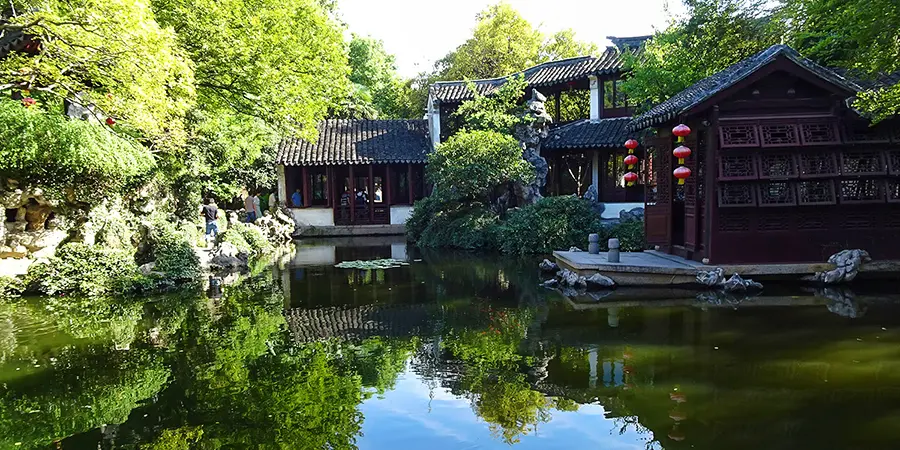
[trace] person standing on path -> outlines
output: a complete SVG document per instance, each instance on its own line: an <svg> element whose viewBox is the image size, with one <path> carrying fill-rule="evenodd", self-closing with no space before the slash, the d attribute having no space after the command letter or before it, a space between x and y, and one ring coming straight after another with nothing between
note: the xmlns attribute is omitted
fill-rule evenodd
<svg viewBox="0 0 900 450"><path fill-rule="evenodd" d="M247 214L246 223L252 223L257 219L256 210L254 204L254 193L248 191L248 195L244 200L244 208Z"/></svg>
<svg viewBox="0 0 900 450"><path fill-rule="evenodd" d="M205 220L206 225L205 234L205 238L207 245L218 235L217 216L218 218L218 209L213 199L207 198L204 205L201 206L201 213Z"/></svg>
<svg viewBox="0 0 900 450"><path fill-rule="evenodd" d="M263 215L261 207L261 200L257 191L253 196L253 206L255 214L255 220L263 217Z"/></svg>

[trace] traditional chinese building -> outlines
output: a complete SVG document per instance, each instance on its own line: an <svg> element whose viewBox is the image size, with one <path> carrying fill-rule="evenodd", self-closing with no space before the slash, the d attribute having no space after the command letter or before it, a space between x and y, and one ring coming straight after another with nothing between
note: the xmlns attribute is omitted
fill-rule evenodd
<svg viewBox="0 0 900 450"><path fill-rule="evenodd" d="M402 226L411 213L413 202L427 195L423 164L432 148L425 120L327 120L319 123L317 140L312 142L297 138L285 138L279 145L276 162L279 181L279 197L291 210L298 227L305 229L323 229L346 226L363 226L355 232L379 234L403 232ZM293 204L294 193L299 193L301 204Z"/></svg>
<svg viewBox="0 0 900 450"><path fill-rule="evenodd" d="M642 143L648 146L647 157L652 168L646 187L646 235L648 243L668 252L695 260L707 259L711 264L820 262L841 249L862 248L875 259L900 259L900 140L900 124L894 119L874 126L852 109L850 100L863 89L897 83L900 77L886 77L864 83L844 73L817 65L787 46L776 45L701 81L637 117L628 125L631 131L652 128L658 137ZM672 149L680 145L671 131L677 124L686 124L693 130L682 144L692 151L683 164L692 172L680 186L672 173L677 165Z"/></svg>

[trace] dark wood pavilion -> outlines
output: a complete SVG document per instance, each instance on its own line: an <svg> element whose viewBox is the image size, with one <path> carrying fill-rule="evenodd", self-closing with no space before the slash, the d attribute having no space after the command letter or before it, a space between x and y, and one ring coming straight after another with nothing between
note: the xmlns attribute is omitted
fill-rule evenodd
<svg viewBox="0 0 900 450"><path fill-rule="evenodd" d="M292 209L295 221L301 226L322 227L352 225L403 225L411 212L413 203L426 195L424 168L426 157L432 148L425 120L327 120L319 123L317 142L311 142L297 138L285 138L279 146L276 162L279 176L279 199ZM292 203L292 196L299 189L303 203L298 205Z"/></svg>
<svg viewBox="0 0 900 450"><path fill-rule="evenodd" d="M855 94L869 87L897 83L900 78L887 76L865 83L839 71L828 69L809 61L787 46L776 45L697 83L633 120L630 130L654 128L658 137L646 142L651 170L646 189L646 234L648 242L676 255L717 264L739 263L820 262L841 249L862 248L876 259L900 259L900 150L900 124L895 119L873 126L849 106ZM694 152L685 162L692 174L681 187L671 175L675 165L673 125L685 123L693 130L684 144Z"/></svg>

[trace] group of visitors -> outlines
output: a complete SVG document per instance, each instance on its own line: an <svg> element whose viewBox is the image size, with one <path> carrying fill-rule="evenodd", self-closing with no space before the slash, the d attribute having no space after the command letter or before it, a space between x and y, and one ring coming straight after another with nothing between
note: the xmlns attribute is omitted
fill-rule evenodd
<svg viewBox="0 0 900 450"><path fill-rule="evenodd" d="M269 194L266 202L261 199L259 191L251 191L244 199L244 208L247 213L246 222L253 223L259 218L263 217L263 213L261 208L261 204L267 204L269 210L274 211L278 206L277 195L274 193ZM206 198L200 209L201 216L204 218L206 226L205 233L205 238L208 245L220 233L217 222L218 218L218 208L213 198ZM302 203L299 191L292 196L292 202L296 205Z"/></svg>

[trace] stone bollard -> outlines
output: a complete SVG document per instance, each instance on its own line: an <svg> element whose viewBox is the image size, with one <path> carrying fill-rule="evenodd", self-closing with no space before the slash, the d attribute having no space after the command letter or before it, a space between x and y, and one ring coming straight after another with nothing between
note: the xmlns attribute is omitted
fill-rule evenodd
<svg viewBox="0 0 900 450"><path fill-rule="evenodd" d="M608 252L608 262L613 263L619 263L620 261L619 240L615 238L611 238L608 242L609 251Z"/></svg>
<svg viewBox="0 0 900 450"><path fill-rule="evenodd" d="M589 234L589 241L588 252L591 254L599 254L600 249L599 240L599 235L595 233Z"/></svg>

